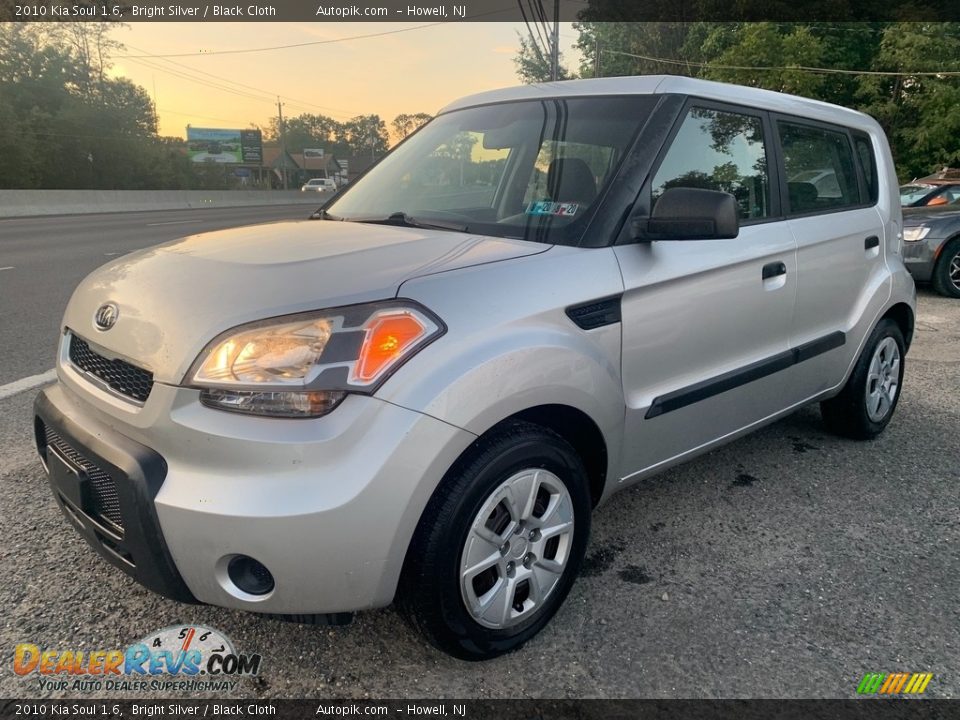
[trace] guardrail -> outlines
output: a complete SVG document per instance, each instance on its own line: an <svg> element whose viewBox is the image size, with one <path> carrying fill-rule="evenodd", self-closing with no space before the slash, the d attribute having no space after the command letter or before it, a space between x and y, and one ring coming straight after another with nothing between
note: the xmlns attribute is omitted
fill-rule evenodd
<svg viewBox="0 0 960 720"><path fill-rule="evenodd" d="M55 190L0 190L0 217L16 217L166 210L302 204L318 206L326 199L326 195L315 193L306 193L295 190L280 191L258 190L214 191Z"/></svg>

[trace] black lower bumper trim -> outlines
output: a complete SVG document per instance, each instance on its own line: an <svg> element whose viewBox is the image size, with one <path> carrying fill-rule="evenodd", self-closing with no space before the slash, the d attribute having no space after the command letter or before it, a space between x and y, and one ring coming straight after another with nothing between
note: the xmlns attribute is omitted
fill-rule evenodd
<svg viewBox="0 0 960 720"><path fill-rule="evenodd" d="M41 392L35 402L35 436L38 450L47 469L49 482L58 505L71 523L101 556L152 591L181 602L197 603L176 568L165 542L156 513L154 502L166 476L167 464L158 453L87 417L81 417L72 404L63 400L62 390L56 385ZM104 518L97 505L90 500L89 477L91 466L106 475L114 484L120 517ZM59 439L58 449L47 448L48 429ZM63 447L69 448L72 452L64 454Z"/></svg>

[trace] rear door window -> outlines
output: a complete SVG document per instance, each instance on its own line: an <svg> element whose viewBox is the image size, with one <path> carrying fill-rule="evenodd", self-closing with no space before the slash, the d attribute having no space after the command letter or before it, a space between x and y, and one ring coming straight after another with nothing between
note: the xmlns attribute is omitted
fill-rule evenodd
<svg viewBox="0 0 960 720"><path fill-rule="evenodd" d="M779 121L777 125L783 154L787 189L788 215L799 215L820 212L828 212L860 205L861 201L852 148L847 133L817 127Z"/></svg>

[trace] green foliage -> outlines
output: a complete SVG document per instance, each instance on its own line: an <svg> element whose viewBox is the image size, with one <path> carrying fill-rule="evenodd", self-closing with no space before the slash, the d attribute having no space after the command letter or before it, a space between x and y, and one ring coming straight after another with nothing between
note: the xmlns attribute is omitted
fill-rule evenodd
<svg viewBox="0 0 960 720"><path fill-rule="evenodd" d="M391 126L398 139L403 139L433 118L427 113L420 112L412 114L398 114L391 123Z"/></svg>
<svg viewBox="0 0 960 720"><path fill-rule="evenodd" d="M390 145L386 124L378 115L363 115L341 122L327 116L308 113L284 119L285 143L288 152L299 153L305 148L321 148L335 156L345 157L357 155L368 155L372 152L376 158L385 154ZM265 141L276 143L280 140L279 123L277 119L272 119L265 134ZM420 113L410 118L425 116Z"/></svg>
<svg viewBox="0 0 960 720"><path fill-rule="evenodd" d="M539 44L534 42L531 38L518 33L518 40L520 44L520 48L514 60L518 75L523 82L532 83L547 82L551 80L551 65L550 58L541 51ZM561 52L558 67L558 80L572 79L572 75L563 64Z"/></svg>
<svg viewBox="0 0 960 720"><path fill-rule="evenodd" d="M946 166L960 166L960 75L916 75L922 72L960 71L960 22L840 22L821 20L814 22L671 23L593 22L588 11L576 25L582 61L578 72L582 77L660 74L684 75L769 89L818 99L866 112L878 120L888 135L901 181L924 175ZM541 79L533 50L523 42L515 61L520 79L528 83ZM821 72L807 68L850 70L855 72Z"/></svg>
<svg viewBox="0 0 960 720"><path fill-rule="evenodd" d="M181 140L158 137L154 106L144 90L125 79L108 78L109 53L120 46L108 38L108 25L93 23L72 23L49 25L10 23L0 25L0 158L0 188L178 189L202 186L209 181L195 170L181 150ZM226 183L220 168L219 187Z"/></svg>

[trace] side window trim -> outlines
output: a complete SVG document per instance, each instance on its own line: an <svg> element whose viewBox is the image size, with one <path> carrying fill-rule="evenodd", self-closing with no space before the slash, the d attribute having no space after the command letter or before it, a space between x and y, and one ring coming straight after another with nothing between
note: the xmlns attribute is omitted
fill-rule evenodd
<svg viewBox="0 0 960 720"><path fill-rule="evenodd" d="M779 182L779 192L783 217L791 219L818 216L872 207L877 203L869 201L869 189L864 178L853 138L855 131L850 128L812 119L779 113L770 113L770 120L773 127L773 141L776 147ZM841 134L846 137L849 149L852 155L854 170L857 180L859 204L834 208L821 209L800 213L789 213L789 193L784 154L779 129L780 122ZM868 141L873 154L872 141ZM869 135L865 135L869 140Z"/></svg>
<svg viewBox="0 0 960 720"><path fill-rule="evenodd" d="M678 114L666 139L658 151L655 160L645 181L635 208L642 207L648 214L652 205L653 182L691 109L698 108L743 115L760 119L763 136L769 186L769 212L766 217L749 219L740 218L740 226L757 225L784 219L784 208L779 190L781 172L777 162L778 153L774 151L776 139L772 134L774 130L770 112L761 109L692 96L687 96L686 101Z"/></svg>

